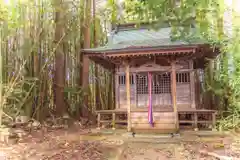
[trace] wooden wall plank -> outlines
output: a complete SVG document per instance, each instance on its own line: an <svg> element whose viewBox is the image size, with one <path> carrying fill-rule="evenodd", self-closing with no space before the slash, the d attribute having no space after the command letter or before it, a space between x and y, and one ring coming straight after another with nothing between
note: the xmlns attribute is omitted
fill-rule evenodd
<svg viewBox="0 0 240 160"><path fill-rule="evenodd" d="M190 88L190 84L189 83L185 83L181 84L182 83L177 83L176 90L176 103L179 104L191 104Z"/></svg>
<svg viewBox="0 0 240 160"><path fill-rule="evenodd" d="M154 124L175 124L175 113L173 112L153 112L153 120ZM131 122L137 124L137 123L142 124L148 124L148 113L147 111L145 112L131 112Z"/></svg>
<svg viewBox="0 0 240 160"><path fill-rule="evenodd" d="M153 107L155 105L160 105L158 104L165 105L170 105L172 104L171 95L170 93L164 93L160 94L152 94L152 103ZM138 97L138 106L147 106L148 104L149 99L148 94L142 94L140 95L141 94L137 95Z"/></svg>

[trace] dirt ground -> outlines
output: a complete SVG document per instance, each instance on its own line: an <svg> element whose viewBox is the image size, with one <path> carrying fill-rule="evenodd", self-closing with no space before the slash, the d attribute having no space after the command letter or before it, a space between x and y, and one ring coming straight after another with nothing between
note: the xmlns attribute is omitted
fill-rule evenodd
<svg viewBox="0 0 240 160"><path fill-rule="evenodd" d="M238 142L239 137L238 135L230 136L198 136L193 134L185 133L181 134L181 136L177 138L151 138L151 135L147 138L133 137L125 137L120 133L110 133L106 134L94 132L88 129L59 129L45 130L41 129L32 132L31 134L26 135L21 138L17 144L0 144L0 160L44 160L67 160L65 159L74 160L166 160L208 160L217 159L221 156L223 156L219 158L240 159L240 142Z"/></svg>

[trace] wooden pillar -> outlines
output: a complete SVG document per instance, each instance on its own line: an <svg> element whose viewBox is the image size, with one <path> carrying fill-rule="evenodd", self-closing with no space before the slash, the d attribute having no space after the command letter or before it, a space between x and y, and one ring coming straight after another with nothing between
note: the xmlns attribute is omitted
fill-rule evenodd
<svg viewBox="0 0 240 160"><path fill-rule="evenodd" d="M96 129L100 129L101 114L99 113L98 114L97 121L98 125L98 128Z"/></svg>
<svg viewBox="0 0 240 160"><path fill-rule="evenodd" d="M171 65L172 69L171 74L172 80L171 78L172 86L171 84L172 88L171 86L172 90L172 102L173 108L175 115L176 119L175 117L175 124L177 131L179 128L178 113L177 107L176 96L176 62L174 61L172 61Z"/></svg>
<svg viewBox="0 0 240 160"><path fill-rule="evenodd" d="M198 128L198 117L197 112L194 112L194 130L196 130L197 132Z"/></svg>
<svg viewBox="0 0 240 160"><path fill-rule="evenodd" d="M195 93L195 77L193 64L193 60L191 60L190 59L189 64L191 70L190 75L190 93L191 95L190 94L191 100L191 108L196 108Z"/></svg>
<svg viewBox="0 0 240 160"><path fill-rule="evenodd" d="M218 113L215 112L213 113L212 114L212 130L215 130L216 128L216 114Z"/></svg>
<svg viewBox="0 0 240 160"><path fill-rule="evenodd" d="M116 78L115 67L112 71L112 91L111 91L113 94L113 109L116 109L116 102L117 104L116 99L116 80L119 80L117 79Z"/></svg>
<svg viewBox="0 0 240 160"><path fill-rule="evenodd" d="M115 130L116 120L116 113L112 113L112 129Z"/></svg>
<svg viewBox="0 0 240 160"><path fill-rule="evenodd" d="M130 93L131 95L130 90L130 67L129 62L127 62L125 63L125 67L126 71L125 69L126 75L126 89L127 105L127 111L128 117L127 115L128 119L127 130L129 133L131 130L131 104Z"/></svg>
<svg viewBox="0 0 240 160"><path fill-rule="evenodd" d="M133 83L134 89L134 104L135 102L134 107L136 108L138 106L138 102L137 89L137 79L136 75L138 74L134 73L133 72L133 77L134 85Z"/></svg>
<svg viewBox="0 0 240 160"><path fill-rule="evenodd" d="M119 101L119 76L116 72L115 70L115 83L114 88L115 86L115 108L118 109L120 108Z"/></svg>

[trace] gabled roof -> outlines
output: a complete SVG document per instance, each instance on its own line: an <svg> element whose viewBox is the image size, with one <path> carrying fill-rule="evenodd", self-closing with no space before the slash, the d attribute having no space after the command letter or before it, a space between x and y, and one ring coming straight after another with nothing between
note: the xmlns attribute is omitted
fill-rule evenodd
<svg viewBox="0 0 240 160"><path fill-rule="evenodd" d="M149 27L149 25L143 25L137 29L133 24L129 25L125 24L120 26L115 29L109 37L108 43L104 46L96 48L88 49L86 49L82 50L86 53L107 53L122 52L126 52L126 50L133 50L154 49L167 49L171 48L184 46L187 47L191 46L195 46L199 44L203 44L203 42L199 40L192 40L188 42L186 41L180 40L172 41L171 36L171 28L169 27L161 28L157 30L154 30Z"/></svg>

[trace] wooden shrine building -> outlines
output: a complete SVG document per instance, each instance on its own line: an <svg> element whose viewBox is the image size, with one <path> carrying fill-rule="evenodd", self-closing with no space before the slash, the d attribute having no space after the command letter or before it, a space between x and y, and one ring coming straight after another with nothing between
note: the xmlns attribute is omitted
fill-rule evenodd
<svg viewBox="0 0 240 160"><path fill-rule="evenodd" d="M190 124L195 127L204 123L209 124L213 127L215 124L215 111L201 104L200 89L203 82L203 76L205 57L213 57L216 53L206 44L195 41L188 42L179 40L175 41L171 41L171 28L168 27L157 30L152 30L146 24L136 28L134 24L124 24L118 26L113 30L108 42L105 46L97 48L87 49L83 50L85 56L109 70L114 72L115 76L115 110L103 110L97 111L98 117L98 123L99 127L104 122L112 124L114 128L116 124L126 122L128 131L137 130L163 132L170 132L178 130L180 124ZM119 118L125 114L127 115L125 120ZM112 118L110 119L101 119L108 115Z"/></svg>

